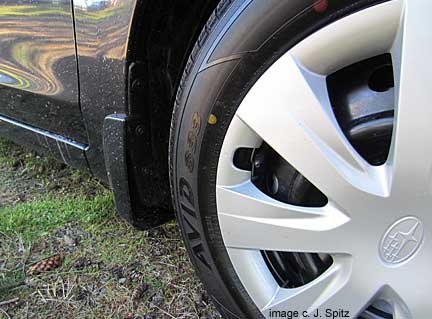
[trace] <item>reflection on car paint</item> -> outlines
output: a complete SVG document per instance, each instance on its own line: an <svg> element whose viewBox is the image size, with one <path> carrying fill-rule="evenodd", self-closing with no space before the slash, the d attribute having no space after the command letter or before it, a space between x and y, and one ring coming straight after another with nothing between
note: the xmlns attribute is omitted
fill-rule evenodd
<svg viewBox="0 0 432 319"><path fill-rule="evenodd" d="M86 143L87 139L82 121L79 105L77 67L75 51L72 8L69 0L34 0L14 1L0 0L0 114L12 117L17 121Z"/></svg>

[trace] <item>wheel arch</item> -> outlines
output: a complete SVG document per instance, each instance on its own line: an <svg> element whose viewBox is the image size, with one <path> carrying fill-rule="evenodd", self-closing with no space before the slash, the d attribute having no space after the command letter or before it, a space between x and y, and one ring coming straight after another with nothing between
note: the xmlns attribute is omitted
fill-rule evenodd
<svg viewBox="0 0 432 319"><path fill-rule="evenodd" d="M168 145L171 115L178 86L189 55L204 25L220 0L177 0L169 1L147 0L148 1L137 1L129 34L127 53L128 76L126 80L127 94L127 116L125 133L127 170L125 183L127 183L129 191L127 195L118 190L122 195L117 197L129 203L119 203L116 195L116 202L119 213L139 228L146 228L159 225L173 217L168 172ZM121 207L128 212L122 214ZM115 194L117 188L112 183Z"/></svg>

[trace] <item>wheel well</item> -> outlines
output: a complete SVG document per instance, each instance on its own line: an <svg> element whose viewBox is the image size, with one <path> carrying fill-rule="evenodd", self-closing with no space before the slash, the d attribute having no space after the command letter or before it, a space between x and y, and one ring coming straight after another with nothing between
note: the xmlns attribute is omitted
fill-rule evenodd
<svg viewBox="0 0 432 319"><path fill-rule="evenodd" d="M168 171L168 145L171 117L176 91L189 55L198 36L212 12L218 4L219 0L172 0L168 1L152 0L138 1L131 29L127 58L129 67L128 78L128 115L138 125L132 130L136 136L129 146L136 149L129 159L129 185L131 192L132 205L137 214L147 215L149 208L158 211L165 216L172 211ZM167 218L161 217L160 224Z"/></svg>

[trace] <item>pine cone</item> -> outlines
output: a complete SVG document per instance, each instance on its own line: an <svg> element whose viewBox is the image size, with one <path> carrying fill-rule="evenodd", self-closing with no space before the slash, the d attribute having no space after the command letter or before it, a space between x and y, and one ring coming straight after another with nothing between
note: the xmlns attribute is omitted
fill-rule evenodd
<svg viewBox="0 0 432 319"><path fill-rule="evenodd" d="M135 316L131 313L127 313L124 317L124 319L133 319L134 317Z"/></svg>
<svg viewBox="0 0 432 319"><path fill-rule="evenodd" d="M139 303L142 298L144 294L148 289L148 285L145 283L141 283L143 284L138 285L133 292L132 296L132 300L135 305L136 305Z"/></svg>
<svg viewBox="0 0 432 319"><path fill-rule="evenodd" d="M29 275L33 275L52 270L53 269L60 267L62 263L62 256L60 255L55 255L40 261L36 263L29 268L27 272Z"/></svg>

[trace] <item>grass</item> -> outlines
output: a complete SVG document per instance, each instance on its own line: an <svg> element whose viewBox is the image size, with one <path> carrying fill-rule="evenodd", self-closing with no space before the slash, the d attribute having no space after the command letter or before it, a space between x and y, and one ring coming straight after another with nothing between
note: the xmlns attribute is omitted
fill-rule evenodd
<svg viewBox="0 0 432 319"><path fill-rule="evenodd" d="M90 200L85 198L69 196L62 198L48 198L28 203L22 203L18 204L14 207L5 208L0 216L0 232L6 233L17 232L21 234L25 240L31 240L43 236L48 235L51 230L73 221L81 224L88 225L99 223L104 219L108 217L113 208L112 203L112 197L108 194L98 194Z"/></svg>
<svg viewBox="0 0 432 319"><path fill-rule="evenodd" d="M40 156L8 142L0 140L0 318L219 318L202 286L195 276L179 234L176 224L172 222L157 228L143 232L135 230L117 216L111 194L99 181L84 173L74 170L47 157ZM61 267L35 275L29 275L28 270L32 265L53 255L62 255Z"/></svg>

